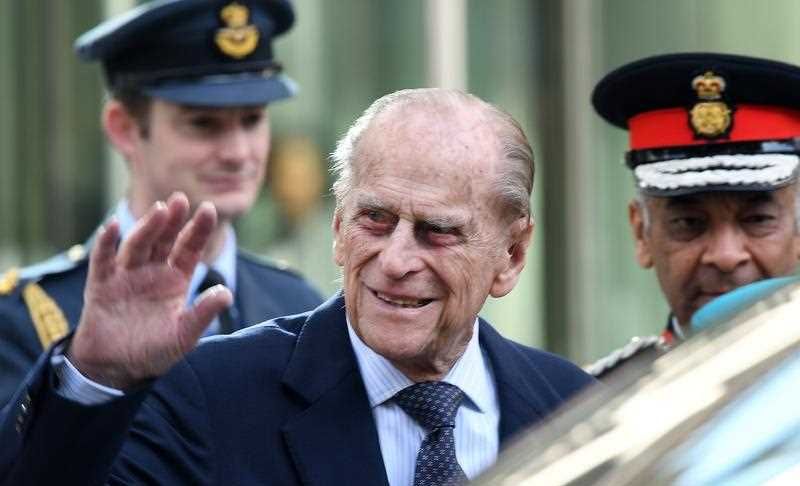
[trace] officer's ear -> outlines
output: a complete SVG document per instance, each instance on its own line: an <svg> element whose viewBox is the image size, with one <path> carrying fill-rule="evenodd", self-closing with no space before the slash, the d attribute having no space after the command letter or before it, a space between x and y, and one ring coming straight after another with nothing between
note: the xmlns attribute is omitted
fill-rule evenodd
<svg viewBox="0 0 800 486"><path fill-rule="evenodd" d="M105 103L102 114L102 125L108 139L126 160L130 159L136 148L138 142L141 137L141 131L137 121L130 113L121 102L113 99Z"/></svg>
<svg viewBox="0 0 800 486"><path fill-rule="evenodd" d="M634 237L636 258L639 265L644 268L652 268L653 262L648 235L648 219L647 214L648 208L642 206L647 203L643 201L634 200L629 203L629 222Z"/></svg>
<svg viewBox="0 0 800 486"><path fill-rule="evenodd" d="M496 298L501 297L507 294L515 287L524 268L526 261L527 250L530 244L533 232L534 226L532 218L527 215L516 220L511 224L510 231L510 237L507 248L502 260L502 267L495 276L490 289L490 295Z"/></svg>

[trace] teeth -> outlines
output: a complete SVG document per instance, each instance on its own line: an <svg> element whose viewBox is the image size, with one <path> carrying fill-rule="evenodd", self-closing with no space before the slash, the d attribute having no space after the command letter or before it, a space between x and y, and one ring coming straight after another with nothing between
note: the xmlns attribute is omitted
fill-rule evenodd
<svg viewBox="0 0 800 486"><path fill-rule="evenodd" d="M376 296L380 299L388 303L402 307L407 308L416 308L421 307L429 303L431 301L427 299L422 300L412 299L399 299L390 297L385 294L380 293L376 291Z"/></svg>

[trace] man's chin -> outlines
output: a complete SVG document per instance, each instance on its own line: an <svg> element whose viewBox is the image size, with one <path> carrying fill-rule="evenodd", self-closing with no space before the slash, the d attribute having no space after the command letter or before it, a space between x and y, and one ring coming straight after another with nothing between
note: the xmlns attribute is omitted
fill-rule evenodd
<svg viewBox="0 0 800 486"><path fill-rule="evenodd" d="M242 216L250 210L253 204L253 201L249 199L225 197L218 198L209 198L210 202L212 202L216 209L219 221L232 221L237 219Z"/></svg>

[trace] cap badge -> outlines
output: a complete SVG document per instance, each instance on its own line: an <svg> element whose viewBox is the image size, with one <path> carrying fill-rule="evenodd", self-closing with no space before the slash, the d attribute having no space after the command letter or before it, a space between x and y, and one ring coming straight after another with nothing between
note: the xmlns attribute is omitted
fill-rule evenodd
<svg viewBox="0 0 800 486"><path fill-rule="evenodd" d="M703 74L695 77L691 83L692 88L697 92L698 101L689 112L690 124L696 136L700 138L713 139L727 135L731 127L732 118L731 117L732 111L728 104L721 100L726 86L725 80L711 71L707 71Z"/></svg>
<svg viewBox="0 0 800 486"><path fill-rule="evenodd" d="M248 23L250 14L247 7L235 2L224 7L220 12L220 17L226 26L218 29L215 36L215 42L220 51L228 56L236 59L240 59L250 54L256 49L259 39L259 30L253 25Z"/></svg>

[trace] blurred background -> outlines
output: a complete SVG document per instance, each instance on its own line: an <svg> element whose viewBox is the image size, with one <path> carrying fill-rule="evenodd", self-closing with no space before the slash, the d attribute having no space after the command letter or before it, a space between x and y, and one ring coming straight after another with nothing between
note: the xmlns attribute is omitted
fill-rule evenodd
<svg viewBox="0 0 800 486"><path fill-rule="evenodd" d="M664 326L668 312L652 272L636 267L627 219L627 204L633 194L632 178L622 162L627 142L627 132L606 125L592 110L589 102L592 85L609 70L640 57L679 51L716 51L760 56L800 64L800 3L795 0L436 0L294 0L299 20L293 30L275 44L276 56L302 88L297 98L270 107L274 138L267 185L257 208L237 225L243 247L294 266L328 294L337 289L338 272L332 262L330 221L332 206L327 156L348 126L372 100L396 89L427 86L461 87L506 109L521 122L537 154L534 199L536 226L534 243L523 279L510 296L487 302L483 314L511 338L563 354L584 364L625 343L631 336L656 333ZM0 0L0 268L23 266L86 240L126 187L124 163L105 145L98 116L104 94L99 66L79 64L71 49L74 38L101 20L143 2L132 0Z"/></svg>

